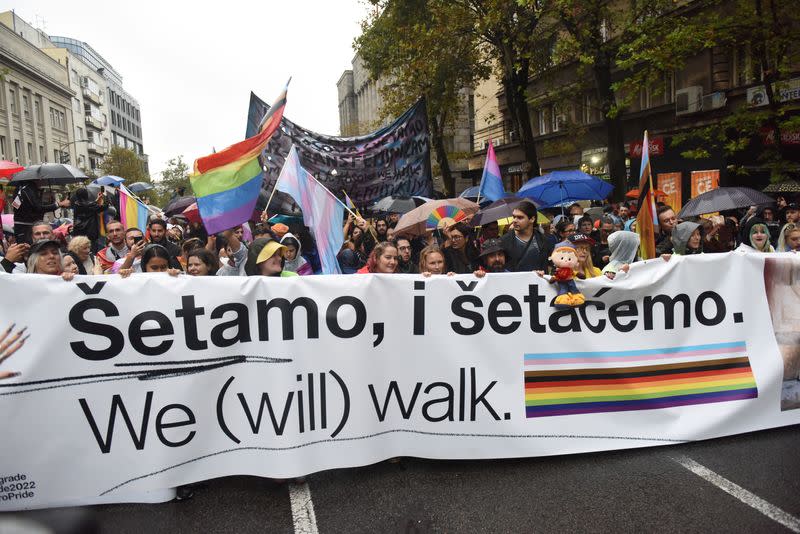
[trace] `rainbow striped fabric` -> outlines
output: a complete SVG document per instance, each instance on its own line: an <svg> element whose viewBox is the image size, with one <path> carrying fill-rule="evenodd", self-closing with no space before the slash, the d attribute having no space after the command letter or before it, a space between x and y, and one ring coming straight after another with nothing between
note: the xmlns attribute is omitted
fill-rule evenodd
<svg viewBox="0 0 800 534"><path fill-rule="evenodd" d="M524 355L525 404L527 418L580 414L656 409L757 398L758 391L746 351L746 342L725 343L638 350L603 352L540 353Z"/></svg>
<svg viewBox="0 0 800 534"><path fill-rule="evenodd" d="M655 233L658 229L659 225L653 191L652 176L649 155L649 147L648 132L644 131L639 188L638 210L636 220L636 231L640 237L640 255L642 259L651 259L656 257Z"/></svg>
<svg viewBox="0 0 800 534"><path fill-rule="evenodd" d="M120 185L118 191L120 207L120 221L125 229L136 227L144 233L146 230L148 215L148 210L146 206L135 198L123 185Z"/></svg>
<svg viewBox="0 0 800 534"><path fill-rule="evenodd" d="M262 120L259 131L256 135L205 157L198 158L195 162L194 173L190 178L191 184L195 194L200 215L209 234L218 233L248 221L253 213L258 196L261 189L263 172L259 157L273 134L280 124L285 106L287 88L281 94Z"/></svg>

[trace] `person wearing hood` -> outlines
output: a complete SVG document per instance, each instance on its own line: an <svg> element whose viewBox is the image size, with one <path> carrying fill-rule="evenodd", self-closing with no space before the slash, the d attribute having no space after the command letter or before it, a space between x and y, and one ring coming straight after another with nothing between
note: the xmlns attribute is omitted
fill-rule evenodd
<svg viewBox="0 0 800 534"><path fill-rule="evenodd" d="M757 217L750 217L744 226L742 232L742 244L754 249L757 251L766 253L775 251L770 242L770 232L765 222L761 219Z"/></svg>
<svg viewBox="0 0 800 534"><path fill-rule="evenodd" d="M248 251L248 256L245 265L245 272L247 276L293 277L298 276L295 272L284 270L286 246L275 240L268 238L260 238L253 241Z"/></svg>
<svg viewBox="0 0 800 534"><path fill-rule="evenodd" d="M603 269L601 273L613 280L619 272L628 272L631 263L636 260L640 242L640 238L638 234L626 231L617 231L610 234L608 238L608 244L610 252L609 263Z"/></svg>
<svg viewBox="0 0 800 534"><path fill-rule="evenodd" d="M88 191L84 186L76 190L72 196L71 203L74 213L74 223L72 231L73 236L78 236L82 235L87 237L91 243L93 252L97 252L96 247L96 243L100 233L99 221L98 214L105 209L103 192L102 188L94 200L90 200Z"/></svg>
<svg viewBox="0 0 800 534"><path fill-rule="evenodd" d="M284 255L285 261L283 270L293 272L301 276L313 274L310 263L302 256L302 247L300 241L292 233L288 232L280 239L280 243L286 247Z"/></svg>
<svg viewBox="0 0 800 534"><path fill-rule="evenodd" d="M779 252L783 252L800 251L800 223L786 223L781 229L778 241L778 246L776 250Z"/></svg>
<svg viewBox="0 0 800 534"><path fill-rule="evenodd" d="M703 253L703 226L698 223L690 221L686 221L676 225L672 233L671 239L673 248L673 254L680 255L687 255Z"/></svg>

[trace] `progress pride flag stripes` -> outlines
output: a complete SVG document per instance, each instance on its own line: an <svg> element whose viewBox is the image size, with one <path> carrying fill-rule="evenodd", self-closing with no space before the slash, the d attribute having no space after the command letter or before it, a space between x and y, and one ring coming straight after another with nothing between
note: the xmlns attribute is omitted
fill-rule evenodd
<svg viewBox="0 0 800 534"><path fill-rule="evenodd" d="M525 366L539 369L525 371L525 392L526 418L622 411L658 409L679 406L732 401L757 397L758 393L744 341L703 345L626 351L538 354L525 354ZM571 365L567 368L551 369L555 365ZM582 367L571 367L577 363Z"/></svg>

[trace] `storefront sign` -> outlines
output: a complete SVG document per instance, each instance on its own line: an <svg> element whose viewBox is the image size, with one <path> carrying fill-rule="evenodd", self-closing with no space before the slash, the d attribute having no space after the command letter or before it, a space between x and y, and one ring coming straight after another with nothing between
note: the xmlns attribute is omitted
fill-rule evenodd
<svg viewBox="0 0 800 534"><path fill-rule="evenodd" d="M682 185L681 181L683 175L679 172L673 172L671 173L661 173L657 174L657 189L663 191L667 196L661 200L673 208L676 213L682 208Z"/></svg>
<svg viewBox="0 0 800 534"><path fill-rule="evenodd" d="M783 102L800 99L800 78L796 78L785 82L773 84L773 91L778 100ZM752 87L747 90L747 104L753 107L765 106L768 104L766 90L764 85Z"/></svg>
<svg viewBox="0 0 800 534"><path fill-rule="evenodd" d="M663 155L665 150L664 145L664 137L655 137L649 139L649 153L650 157ZM630 144L630 157L633 158L638 159L642 157L642 153L643 141L635 141Z"/></svg>
<svg viewBox="0 0 800 534"><path fill-rule="evenodd" d="M701 171L691 171L691 198L694 198L699 195L717 188L719 187L719 170L705 170Z"/></svg>

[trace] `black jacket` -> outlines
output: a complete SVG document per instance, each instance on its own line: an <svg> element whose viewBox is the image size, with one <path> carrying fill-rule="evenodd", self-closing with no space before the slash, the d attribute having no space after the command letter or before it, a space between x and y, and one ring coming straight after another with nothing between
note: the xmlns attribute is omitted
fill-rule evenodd
<svg viewBox="0 0 800 534"><path fill-rule="evenodd" d="M533 242L529 243L523 254L519 254L519 247L515 246L516 239L514 230L510 230L503 235L501 239L507 260L506 265L509 271L514 272L527 272L546 269L547 263L554 247L538 230L534 229L531 241L535 240L537 247L535 248Z"/></svg>
<svg viewBox="0 0 800 534"><path fill-rule="evenodd" d="M42 204L41 195L39 190L33 183L29 183L22 186L18 193L21 203L20 207L15 209L14 218L15 222L29 224L43 219L45 213L56 210L59 206L55 203L49 204Z"/></svg>

